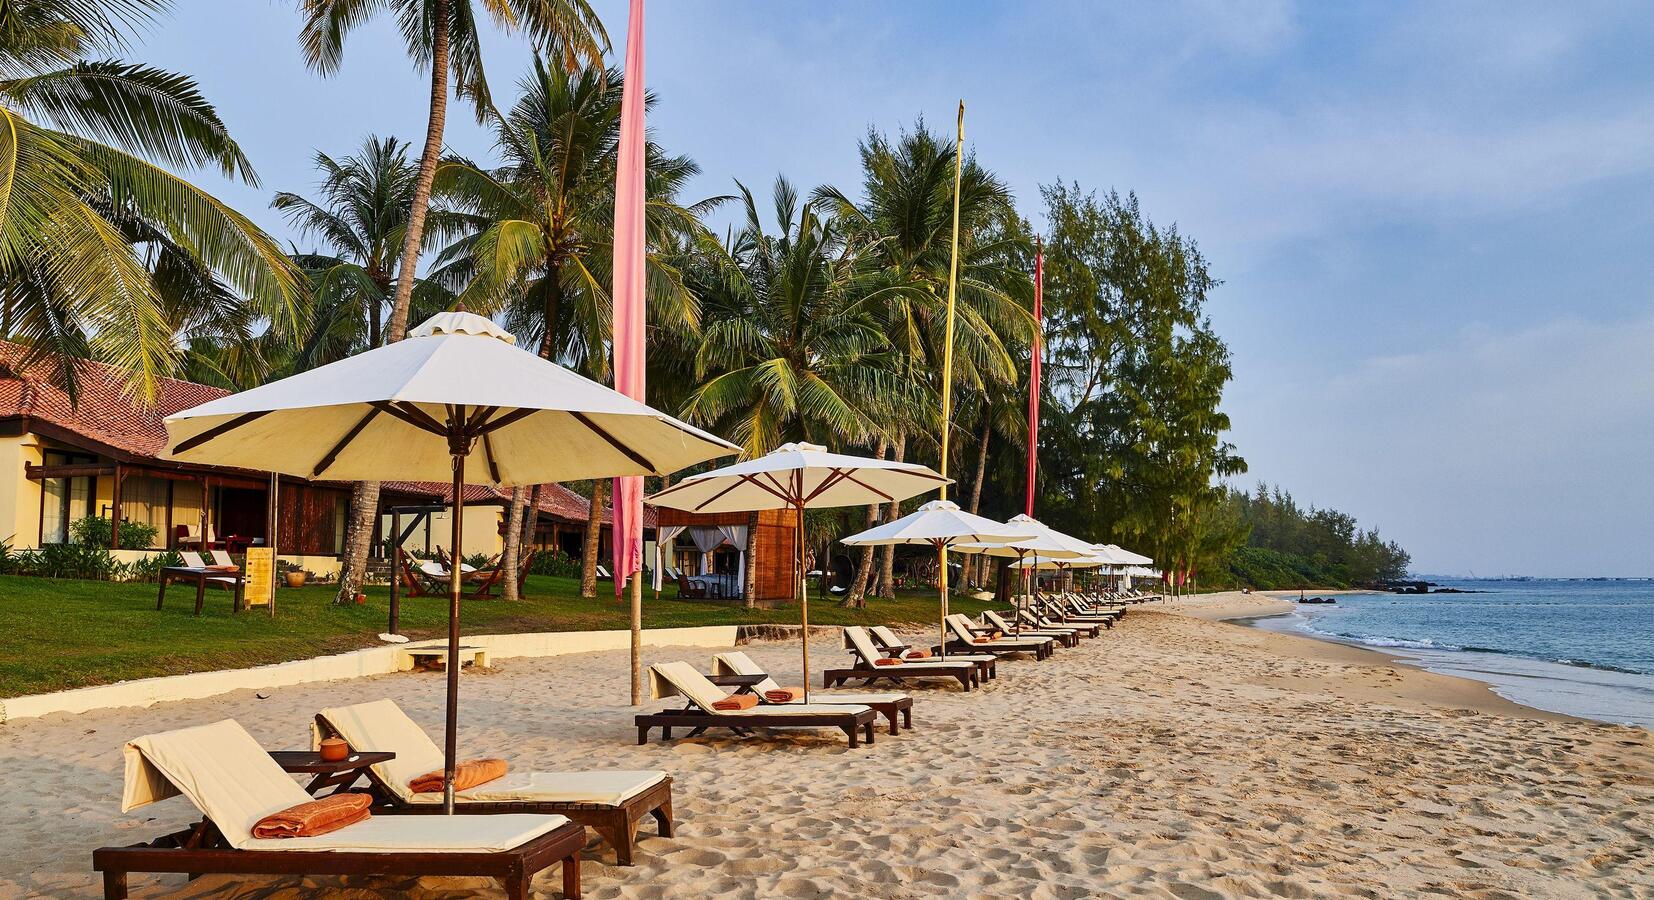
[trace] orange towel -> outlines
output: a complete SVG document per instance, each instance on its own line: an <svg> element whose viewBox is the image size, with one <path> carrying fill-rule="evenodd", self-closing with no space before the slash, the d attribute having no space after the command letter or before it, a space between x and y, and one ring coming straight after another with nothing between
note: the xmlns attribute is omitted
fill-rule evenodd
<svg viewBox="0 0 1654 900"><path fill-rule="evenodd" d="M876 666L894 666L903 664L903 660L890 658L882 658L874 661Z"/></svg>
<svg viewBox="0 0 1654 900"><path fill-rule="evenodd" d="M804 694L803 688L793 687L765 691L763 698L773 703L786 703L802 698Z"/></svg>
<svg viewBox="0 0 1654 900"><path fill-rule="evenodd" d="M327 834L371 817L372 796L361 793L346 793L306 802L267 816L257 822L252 829L253 837L263 839L310 837Z"/></svg>
<svg viewBox="0 0 1654 900"><path fill-rule="evenodd" d="M456 763L454 784L456 791L462 791L503 777L507 772L507 763L504 759L486 758L473 760L463 760ZM410 790L416 793L438 793L444 790L444 774L442 770L436 770L412 779L409 783Z"/></svg>
<svg viewBox="0 0 1654 900"><path fill-rule="evenodd" d="M235 565L209 565L204 568L208 571L230 573L239 572L239 567Z"/></svg>
<svg viewBox="0 0 1654 900"><path fill-rule="evenodd" d="M907 651L903 657L907 659L925 659L931 657L931 651L924 649L913 649Z"/></svg>
<svg viewBox="0 0 1654 900"><path fill-rule="evenodd" d="M713 704L713 709L724 711L738 711L750 709L757 705L759 698L754 694L738 694L728 696L721 700L717 701Z"/></svg>

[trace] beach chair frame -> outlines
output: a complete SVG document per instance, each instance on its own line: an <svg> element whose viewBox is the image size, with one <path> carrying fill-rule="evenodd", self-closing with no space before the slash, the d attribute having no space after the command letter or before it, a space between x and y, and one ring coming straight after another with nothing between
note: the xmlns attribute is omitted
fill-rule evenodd
<svg viewBox="0 0 1654 900"><path fill-rule="evenodd" d="M980 685L981 674L976 662L951 663L945 660L926 660L910 665L878 666L857 647L846 630L841 630L843 647L855 657L855 664L849 668L827 668L823 670L823 688L831 688L842 685L852 679L860 679L863 686L870 686L883 679L896 684L923 679L952 678L958 680L964 691L968 692ZM873 639L870 632L865 632L871 645Z"/></svg>
<svg viewBox="0 0 1654 900"><path fill-rule="evenodd" d="M862 742L872 746L878 713L869 706L858 710L847 709L842 712L811 714L767 714L749 712L736 716L721 714L703 708L691 698L680 694L687 703L683 708L636 715L634 721L638 731L638 745L647 745L649 732L654 728L661 728L663 742L671 740L673 728L688 728L687 738L697 737L711 728L727 728L737 735L751 735L755 728L817 727L837 728L845 733L852 749L859 747Z"/></svg>

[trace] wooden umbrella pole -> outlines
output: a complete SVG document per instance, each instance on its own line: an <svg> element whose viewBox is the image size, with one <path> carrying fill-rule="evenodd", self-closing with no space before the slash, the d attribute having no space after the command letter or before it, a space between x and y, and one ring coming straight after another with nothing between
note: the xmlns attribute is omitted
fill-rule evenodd
<svg viewBox="0 0 1654 900"><path fill-rule="evenodd" d="M936 545L938 551L939 573L938 577L943 628L944 627L941 658L945 659L946 635L946 621L949 611L949 599L947 561L947 544L945 540L937 540Z"/></svg>
<svg viewBox="0 0 1654 900"><path fill-rule="evenodd" d="M447 689L444 743L444 794L443 809L445 815L454 815L454 783L457 748L457 696L459 684L460 664L459 621L462 578L463 490L466 456L465 452L454 452L452 456L453 474L453 517L451 525L450 596L447 665ZM461 437L457 450L466 450Z"/></svg>
<svg viewBox="0 0 1654 900"><path fill-rule="evenodd" d="M636 706L642 705L641 640L642 600L642 571L641 566L631 576L631 705Z"/></svg>

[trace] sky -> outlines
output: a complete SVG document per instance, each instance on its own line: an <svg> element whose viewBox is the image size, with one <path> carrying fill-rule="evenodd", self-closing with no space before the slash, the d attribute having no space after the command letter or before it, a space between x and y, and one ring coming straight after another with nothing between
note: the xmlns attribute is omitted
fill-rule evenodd
<svg viewBox="0 0 1654 900"><path fill-rule="evenodd" d="M1061 180L1137 193L1148 216L1197 239L1222 284L1211 296L1211 318L1233 350L1235 377L1223 403L1250 471L1237 484L1280 483L1302 503L1341 509L1411 551L1417 573L1653 576L1654 310L1654 18L1634 3L1337 4L1226 0L1133 4L943 0L808 2L653 0L648 7L647 82L660 101L649 117L654 140L702 165L689 198L731 193L736 177L762 193L779 173L801 186L858 184L856 143L871 127L894 133L922 116L946 130L959 99L966 101L968 147L1012 186L1023 213L1039 225L1039 186ZM176 0L174 14L152 26L128 57L194 76L255 163L261 187L197 179L285 240L294 235L267 206L273 190L311 191L314 152L351 153L369 133L422 140L428 85L409 65L388 19L352 36L341 72L326 80L307 70L298 50L295 0ZM485 49L495 95L508 96L531 59L524 40L491 33ZM450 109L449 148L486 160L490 141L465 106ZM619 53L625 42L625 4L595 0Z"/></svg>

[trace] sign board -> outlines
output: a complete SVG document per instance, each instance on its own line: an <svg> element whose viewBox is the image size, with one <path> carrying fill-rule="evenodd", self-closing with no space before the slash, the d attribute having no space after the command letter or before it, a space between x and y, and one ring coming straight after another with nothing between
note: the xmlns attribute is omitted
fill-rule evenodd
<svg viewBox="0 0 1654 900"><path fill-rule="evenodd" d="M269 547L251 547L246 550L245 571L245 601L248 608L265 607L271 605L274 583L274 549Z"/></svg>

